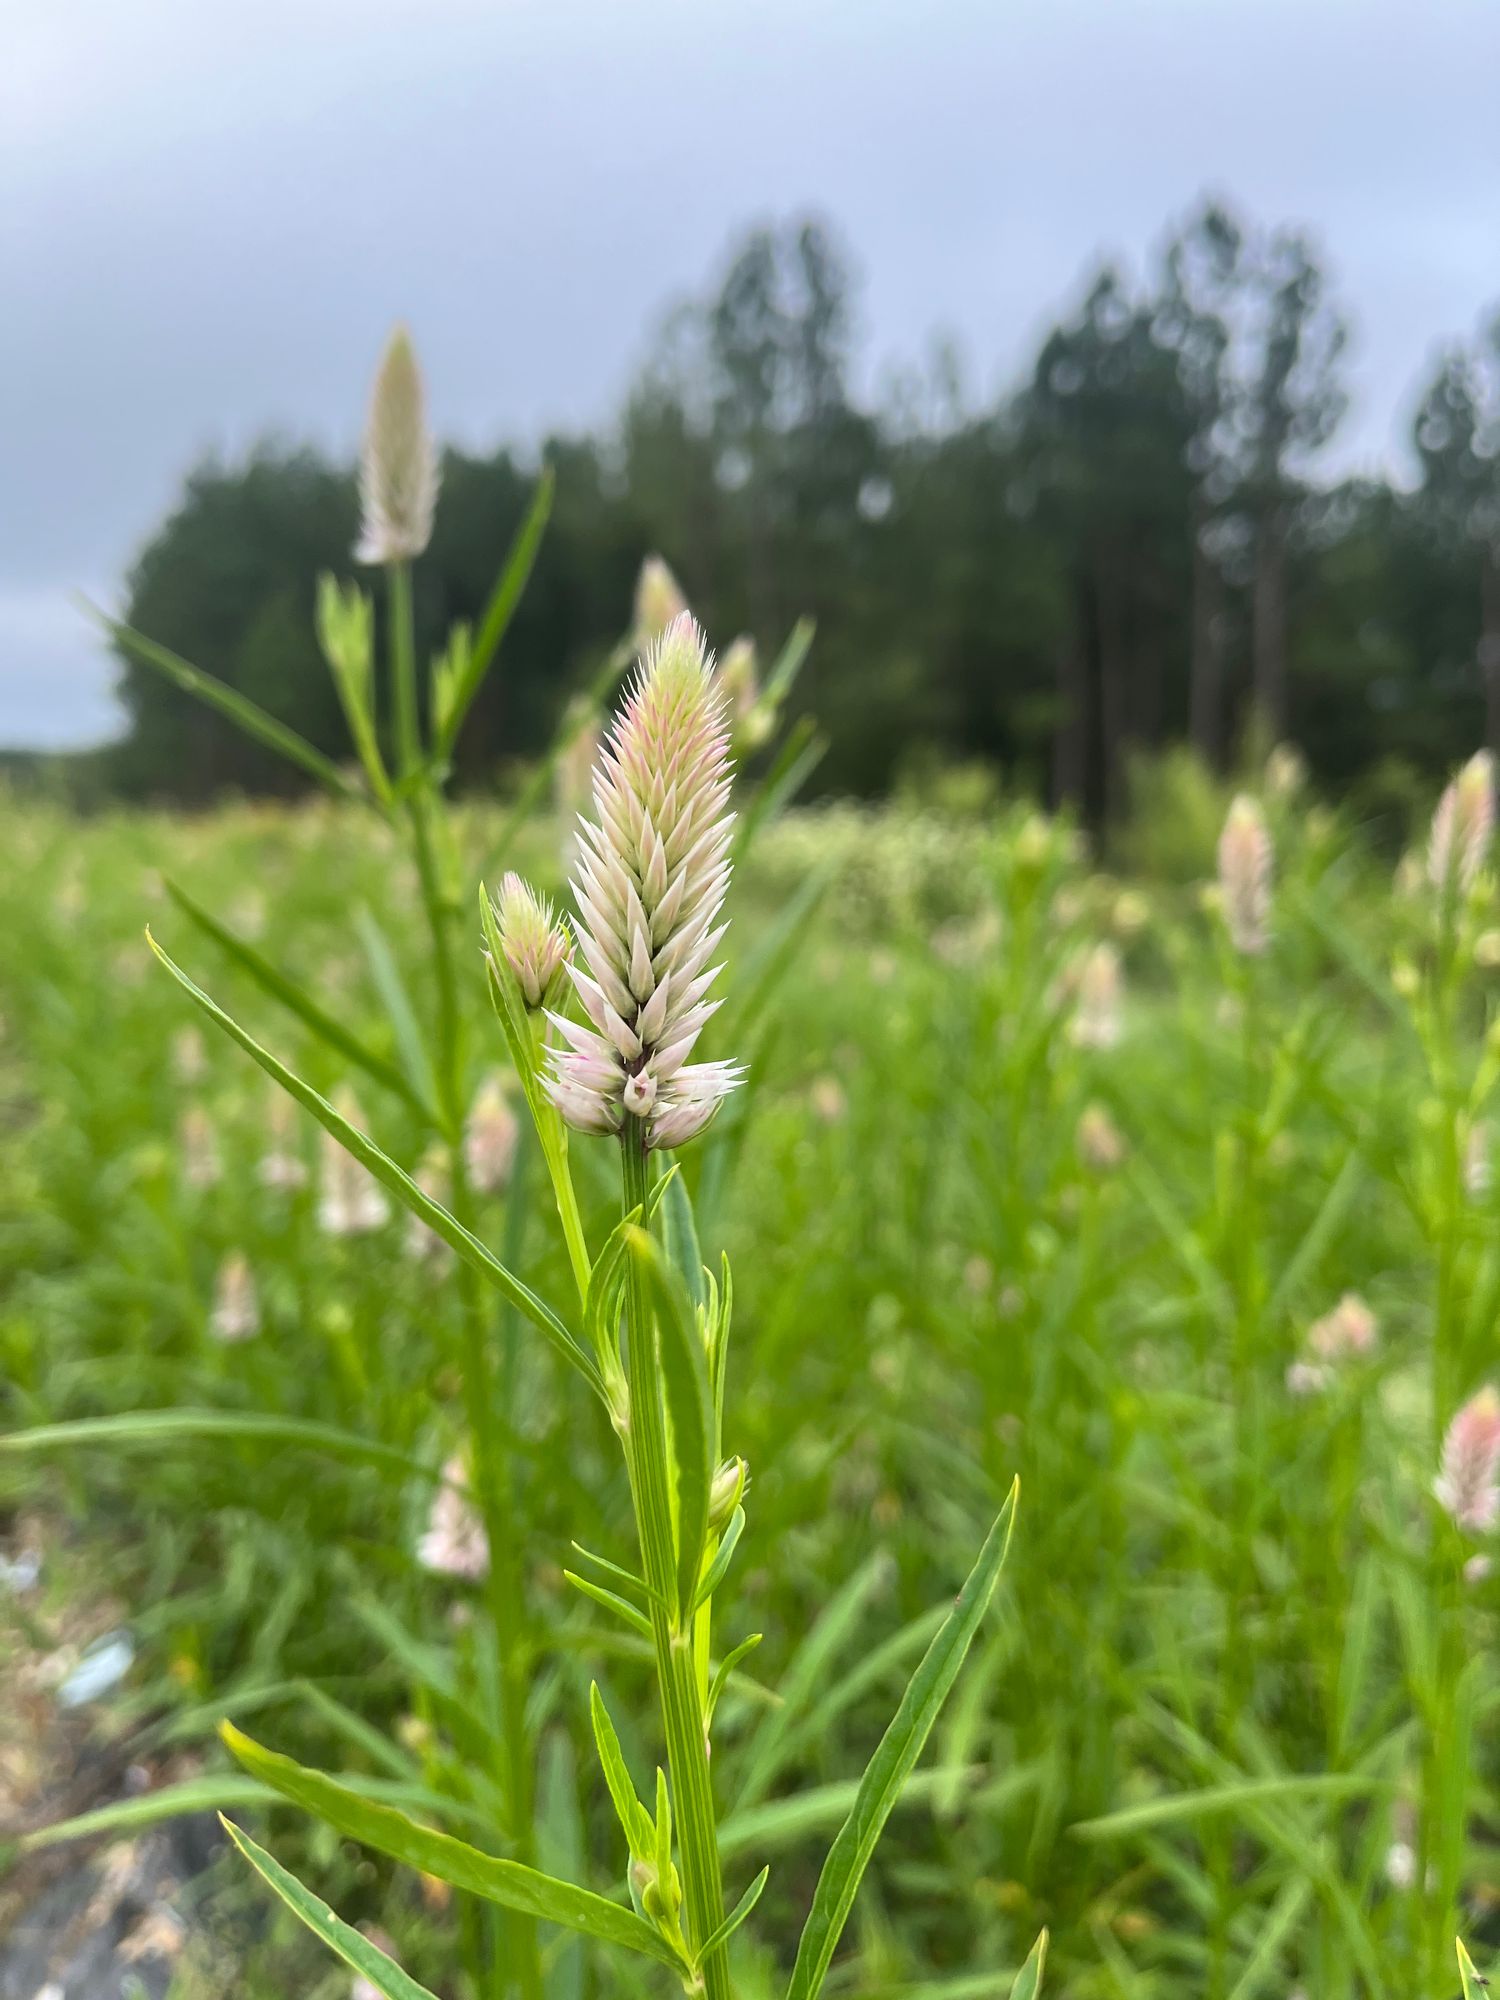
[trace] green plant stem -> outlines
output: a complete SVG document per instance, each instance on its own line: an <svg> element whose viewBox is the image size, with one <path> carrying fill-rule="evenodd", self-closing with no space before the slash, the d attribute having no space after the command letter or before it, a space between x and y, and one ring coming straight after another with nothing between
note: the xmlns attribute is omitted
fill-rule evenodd
<svg viewBox="0 0 1500 2000"><path fill-rule="evenodd" d="M1429 1052L1434 1093L1439 1104L1435 1237L1435 1282L1432 1329L1430 1462L1435 1471L1440 1461L1448 1421L1458 1401L1461 1319L1459 1257L1465 1195L1458 1126L1460 1118L1458 996L1459 970L1455 914L1451 889L1442 903ZM1438 1520L1429 1550L1427 1580L1429 1626L1433 1634L1433 1682L1427 1693L1418 1874L1414 1889L1426 1991L1441 1992L1447 1977L1458 1884L1445 1879L1443 1817L1453 1807L1445 1780L1444 1730L1451 1727L1458 1680L1462 1671L1461 1594L1448 1523Z"/></svg>
<svg viewBox="0 0 1500 2000"><path fill-rule="evenodd" d="M530 1866L535 1864L534 1777L525 1731L525 1707L529 1670L525 1594L508 1451L494 1420L486 1311L475 1271L464 1265L459 1274L462 1322L462 1376L466 1423L471 1441L476 1502L484 1524L490 1559L484 1587L500 1662L506 1797L514 1857ZM451 936L452 907L444 893L432 837L433 781L425 774L409 801L408 818L432 955L437 995L437 1088L444 1127L452 1212L472 1233L475 1219L464 1147L465 1094L462 1022ZM389 569L397 735L403 778L412 778L420 759L415 680L415 656L409 571L403 563ZM532 1919L512 1914L507 1923L516 1982L523 2000L541 2000L543 1984L536 1927ZM499 1991L509 1989L504 1968L497 1968Z"/></svg>
<svg viewBox="0 0 1500 2000"><path fill-rule="evenodd" d="M626 1445L645 1578L653 1593L652 1630L675 1813L678 1824L689 1944L696 1951L724 1920L723 1892L703 1715L703 1700L694 1653L692 1622L682 1623L676 1611L677 1583L667 1445L653 1322L637 1263L631 1258L627 1294L627 1347L630 1400ZM644 1206L648 1190L648 1166L641 1121L627 1117L622 1141L624 1213ZM731 2000L727 1954L722 1945L705 1960L701 1973L708 2000Z"/></svg>
<svg viewBox="0 0 1500 2000"><path fill-rule="evenodd" d="M421 760L418 711L414 628L410 568L404 560L389 565L387 575L393 673L393 704L398 767L402 780L410 779Z"/></svg>

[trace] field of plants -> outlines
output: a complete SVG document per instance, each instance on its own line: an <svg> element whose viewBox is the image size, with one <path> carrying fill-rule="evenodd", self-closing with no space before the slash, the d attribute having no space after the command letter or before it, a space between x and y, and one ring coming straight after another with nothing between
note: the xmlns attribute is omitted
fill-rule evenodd
<svg viewBox="0 0 1500 2000"><path fill-rule="evenodd" d="M805 634L764 679L731 648L716 681L685 618L638 616L645 647L604 743L575 715L552 763L511 807L445 801L442 772L487 635L454 645L419 716L395 492L385 515L390 678L375 674L369 600L326 586L320 620L360 761L310 803L74 818L31 797L0 804L0 1288L1 1941L80 1852L109 1868L176 1815L224 1812L209 1861L131 1932L178 1999L555 1999L661 1994L1197 2000L1448 2000L1500 1937L1495 1528L1500 1515L1500 1196L1492 1161L1500 938L1488 760L1465 767L1396 867L1349 817L1311 799L1284 748L1231 796L1184 769L1105 876L1076 832L965 777L881 809L790 803L811 739L775 714ZM730 735L748 766L725 795Z"/></svg>

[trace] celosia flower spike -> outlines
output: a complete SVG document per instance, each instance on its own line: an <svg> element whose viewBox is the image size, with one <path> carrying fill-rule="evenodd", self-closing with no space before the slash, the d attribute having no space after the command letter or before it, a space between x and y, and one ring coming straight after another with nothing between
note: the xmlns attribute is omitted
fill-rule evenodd
<svg viewBox="0 0 1500 2000"><path fill-rule="evenodd" d="M1492 1529L1500 1519L1500 1396L1492 1386L1486 1385L1457 1412L1445 1436L1440 1473L1432 1488L1439 1503L1461 1529L1478 1534Z"/></svg>
<svg viewBox="0 0 1500 2000"><path fill-rule="evenodd" d="M1271 841L1260 806L1248 796L1240 795L1233 800L1221 835L1218 850L1219 881L1225 920L1233 947L1240 954L1254 956L1265 952L1269 941L1270 888L1272 855Z"/></svg>
<svg viewBox="0 0 1500 2000"><path fill-rule="evenodd" d="M687 602L673 572L661 556L653 554L644 559L638 576L633 613L633 645L641 653L662 637L688 609Z"/></svg>
<svg viewBox="0 0 1500 2000"><path fill-rule="evenodd" d="M410 338L403 326L396 329L387 343L374 384L360 463L361 535L354 554L357 562L387 566L419 556L430 542L439 483L438 459L427 425L423 383Z"/></svg>
<svg viewBox="0 0 1500 2000"><path fill-rule="evenodd" d="M1487 750L1471 757L1445 789L1434 814L1428 848L1428 874L1434 887L1445 890L1456 872L1459 889L1468 893L1487 857L1495 823L1495 761Z"/></svg>
<svg viewBox="0 0 1500 2000"><path fill-rule="evenodd" d="M581 919L576 960L567 968L591 1027L550 1015L567 1046L550 1050L549 1094L567 1122L586 1133L618 1133L627 1115L642 1120L648 1147L675 1147L699 1133L742 1074L737 1064L687 1062L702 1028L719 1003L705 996L721 968L708 964L727 927L717 922L730 874L728 726L702 632L684 612L645 657L596 765L593 790L598 824L583 821L574 891Z"/></svg>

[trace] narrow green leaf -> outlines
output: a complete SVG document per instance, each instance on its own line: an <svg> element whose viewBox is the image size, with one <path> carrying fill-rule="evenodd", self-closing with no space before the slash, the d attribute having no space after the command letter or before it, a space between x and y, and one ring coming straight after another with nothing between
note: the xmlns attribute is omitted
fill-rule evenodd
<svg viewBox="0 0 1500 2000"><path fill-rule="evenodd" d="M804 616L798 619L766 679L763 698L777 705L784 700L802 669L815 637L816 625L812 618Z"/></svg>
<svg viewBox="0 0 1500 2000"><path fill-rule="evenodd" d="M713 1560L704 1574L695 1594L691 1608L695 1612L713 1596L727 1572L745 1525L744 1507L737 1506L734 1510Z"/></svg>
<svg viewBox="0 0 1500 2000"><path fill-rule="evenodd" d="M225 1723L220 1731L229 1750L244 1767L289 1800L306 1808L339 1831L421 1872L529 1916L560 1925L630 1949L680 1970L681 1962L668 1943L635 1914L577 1885L561 1882L523 1864L491 1856L441 1832L426 1828L395 1809L368 1801L334 1779L266 1749Z"/></svg>
<svg viewBox="0 0 1500 2000"><path fill-rule="evenodd" d="M275 1793L263 1782L231 1772L219 1772L164 1786L138 1796L121 1799L23 1834L17 1844L20 1852L35 1852L74 1840L131 1832L172 1819L227 1806L261 1805L274 1799Z"/></svg>
<svg viewBox="0 0 1500 2000"><path fill-rule="evenodd" d="M401 1064L416 1102L422 1107L430 1123L440 1123L433 1108L437 1100L431 1066L422 1032L388 939L372 912L363 905L354 912L354 927L360 939L374 983L392 1029Z"/></svg>
<svg viewBox="0 0 1500 2000"><path fill-rule="evenodd" d="M258 1413L185 1409L127 1412L112 1416L65 1421L0 1436L0 1453L26 1453L97 1444L113 1447L159 1444L175 1440L212 1438L310 1446L346 1458L362 1460L441 1483L441 1471L394 1448L321 1422Z"/></svg>
<svg viewBox="0 0 1500 2000"><path fill-rule="evenodd" d="M869 1558L837 1591L806 1633L785 1674L779 1704L767 1714L747 1744L746 1767L734 1808L737 1816L767 1793L784 1761L787 1740L796 1721L826 1680L828 1669L847 1641L886 1570L883 1559L878 1553Z"/></svg>
<svg viewBox="0 0 1500 2000"><path fill-rule="evenodd" d="M1040 1991L1049 1938L1049 1932L1044 1928L1039 1935L1026 1961L1012 1986L1010 2000L1035 2000Z"/></svg>
<svg viewBox="0 0 1500 2000"><path fill-rule="evenodd" d="M656 1775L656 1798L654 1859L659 1883L664 1884L671 1882L673 1864L672 1855L672 1818L670 1796L665 1771L658 1765Z"/></svg>
<svg viewBox="0 0 1500 2000"><path fill-rule="evenodd" d="M723 1658L713 1676L705 1706L705 1730L710 1727L719 1700L736 1666L762 1642L763 1635L755 1632L739 1643Z"/></svg>
<svg viewBox="0 0 1500 2000"><path fill-rule="evenodd" d="M651 1641L653 1637L651 1623L636 1607L623 1597L566 1568L563 1572L565 1580L602 1607L611 1611L645 1639Z"/></svg>
<svg viewBox="0 0 1500 2000"><path fill-rule="evenodd" d="M307 1928L387 2000L436 2000L429 1990L420 1985L358 1931L342 1922L333 1911L221 1813L220 1820L231 1841L266 1883Z"/></svg>
<svg viewBox="0 0 1500 2000"><path fill-rule="evenodd" d="M747 1919L760 1899L769 1878L770 1868L767 1864L754 1880L731 1912L706 1940L698 1955L700 1966L727 1943Z"/></svg>
<svg viewBox="0 0 1500 2000"><path fill-rule="evenodd" d="M678 1604L684 1619L689 1616L696 1596L707 1533L713 1462L713 1418L706 1360L693 1306L680 1279L651 1238L638 1228L627 1238L629 1254L638 1261L655 1308L665 1400L671 1423L677 1502Z"/></svg>
<svg viewBox="0 0 1500 2000"><path fill-rule="evenodd" d="M856 1803L860 1782L852 1779L818 1786L732 1814L720 1823L717 1836L721 1859L726 1862L750 1851L763 1852L792 1846L811 1834L840 1826ZM903 1810L949 1798L954 1788L955 1772L938 1766L928 1771L914 1771L906 1780L896 1807ZM971 1783L984 1775L982 1766L957 1774Z"/></svg>
<svg viewBox="0 0 1500 2000"><path fill-rule="evenodd" d="M813 2000L820 1990L862 1878L888 1816L918 1758L990 1602L1005 1558L1014 1519L1018 1486L1013 1487L950 1614L914 1673L895 1715L862 1778L854 1806L828 1853L803 1932L788 1992L788 2000Z"/></svg>
<svg viewBox="0 0 1500 2000"><path fill-rule="evenodd" d="M657 1599L649 1584L636 1573L597 1554L575 1540L570 1544L578 1554L608 1576L623 1586L624 1594L643 1611L648 1611Z"/></svg>
<svg viewBox="0 0 1500 2000"><path fill-rule="evenodd" d="M359 800L364 795L333 762L308 741L227 684L197 668L173 652L110 617L84 599L85 608L98 620L127 654L155 670L183 690L220 711L239 728L344 797Z"/></svg>
<svg viewBox="0 0 1500 2000"><path fill-rule="evenodd" d="M626 1764L617 1734L596 1682L590 1682L590 1710L596 1745L606 1782L632 1858L645 1860L650 1856L654 1839L654 1830L650 1816L637 1794Z"/></svg>
<svg viewBox="0 0 1500 2000"><path fill-rule="evenodd" d="M705 1303L704 1274L693 1209L682 1175L678 1171L668 1182L660 1203L663 1239L668 1257L696 1308Z"/></svg>
<svg viewBox="0 0 1500 2000"><path fill-rule="evenodd" d="M315 1683L304 1679L296 1685L302 1697L332 1728L399 1783L420 1779L420 1766L409 1753L361 1716L336 1699Z"/></svg>
<svg viewBox="0 0 1500 2000"><path fill-rule="evenodd" d="M1463 2000L1478 2000L1479 1990L1489 1988L1490 1981L1479 1974L1462 1940L1455 1939L1455 1945L1462 1986Z"/></svg>
<svg viewBox="0 0 1500 2000"><path fill-rule="evenodd" d="M1145 1828L1201 1818L1298 1797L1338 1797L1368 1795L1391 1789L1387 1780L1334 1773L1252 1779L1147 1801L1073 1826L1070 1830L1080 1838L1094 1840L1133 1834Z"/></svg>
<svg viewBox="0 0 1500 2000"><path fill-rule="evenodd" d="M449 706L443 732L434 749L439 761L448 759L469 708L482 685L530 577L550 514L555 486L554 470L548 465L542 471L530 505L507 554L473 643L467 648Z"/></svg>
<svg viewBox="0 0 1500 2000"><path fill-rule="evenodd" d="M1265 1308L1267 1320L1274 1320L1294 1302L1336 1237L1346 1214L1359 1191L1364 1175L1364 1162L1358 1150L1351 1150L1338 1173L1328 1186L1317 1213L1292 1257L1288 1261Z"/></svg>
<svg viewBox="0 0 1500 2000"><path fill-rule="evenodd" d="M173 881L166 879L163 886L183 913L266 991L344 1058L413 1106L430 1123L437 1124L435 1113L400 1070L366 1046L340 1022L246 942L235 936Z"/></svg>
<svg viewBox="0 0 1500 2000"><path fill-rule="evenodd" d="M434 1201L363 1132L343 1118L335 1107L261 1046L183 972L147 931L148 942L162 964L198 1007L268 1073L403 1204L468 1263L497 1287L544 1335L559 1353L581 1372L603 1401L603 1387L596 1365L554 1312L443 1207Z"/></svg>
<svg viewBox="0 0 1500 2000"><path fill-rule="evenodd" d="M749 804L735 838L733 852L736 866L743 862L761 831L775 820L797 794L827 752L828 738L820 733L814 719L804 716L797 722L787 736L761 786Z"/></svg>

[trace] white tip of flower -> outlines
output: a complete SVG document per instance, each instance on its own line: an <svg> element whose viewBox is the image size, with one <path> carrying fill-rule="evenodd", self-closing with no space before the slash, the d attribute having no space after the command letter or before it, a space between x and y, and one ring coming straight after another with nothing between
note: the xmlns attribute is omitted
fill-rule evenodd
<svg viewBox="0 0 1500 2000"><path fill-rule="evenodd" d="M1475 1534L1487 1532L1500 1520L1500 1394L1487 1384L1458 1411L1445 1436L1440 1472L1433 1489L1438 1502L1460 1528Z"/></svg>
<svg viewBox="0 0 1500 2000"><path fill-rule="evenodd" d="M509 1183L519 1136L519 1123L506 1095L503 1083L496 1073L484 1079L470 1112L464 1146L467 1171L475 1188L486 1195L501 1192Z"/></svg>
<svg viewBox="0 0 1500 2000"><path fill-rule="evenodd" d="M702 1130L741 1074L732 1063L691 1064L688 1057L718 1003L707 996L721 968L709 963L725 932L719 916L730 875L729 759L725 709L701 631L683 612L647 652L600 753L593 781L594 821L582 821L574 888L579 914L576 959L566 966L590 1025L585 1027L552 1013L563 1044L549 1049L548 1093L569 1125L595 1135L619 1131L627 1114L643 1120L648 1147L675 1147Z"/></svg>
<svg viewBox="0 0 1500 2000"><path fill-rule="evenodd" d="M323 1232L335 1236L353 1236L369 1233L385 1225L391 1210L379 1185L360 1164L330 1133L323 1133L321 1143L321 1168L318 1219ZM335 1095L334 1106L346 1121L363 1131L364 1123L357 1100L346 1087Z"/></svg>
<svg viewBox="0 0 1500 2000"><path fill-rule="evenodd" d="M1116 1047L1123 1035L1123 978L1120 954L1113 944L1102 940L1089 950L1076 971L1076 1009L1068 1031L1074 1046L1102 1051Z"/></svg>
<svg viewBox="0 0 1500 2000"><path fill-rule="evenodd" d="M1495 824L1495 764L1489 751L1480 751L1470 758L1445 789L1434 814L1428 846L1428 877L1434 888L1447 889L1456 877L1458 887L1465 893L1472 887L1488 855Z"/></svg>
<svg viewBox="0 0 1500 2000"><path fill-rule="evenodd" d="M1299 1359L1290 1363L1286 1371L1285 1380L1288 1391L1295 1396L1304 1397L1319 1393L1328 1387L1331 1377L1331 1371L1327 1365Z"/></svg>
<svg viewBox="0 0 1500 2000"><path fill-rule="evenodd" d="M687 601L673 572L661 556L652 554L643 561L637 580L633 619L633 643L637 651L642 651L661 638L688 610Z"/></svg>
<svg viewBox="0 0 1500 2000"><path fill-rule="evenodd" d="M217 1273L214 1301L209 1323L210 1334L219 1343L231 1344L252 1338L260 1331L261 1322L257 1288L248 1260L242 1251L233 1251L223 1260Z"/></svg>
<svg viewBox="0 0 1500 2000"><path fill-rule="evenodd" d="M389 338L380 363L372 394L360 464L361 535L354 554L358 562L385 566L421 555L430 542L439 484L438 458L427 425L424 387L412 343L404 327L398 327Z"/></svg>
<svg viewBox="0 0 1500 2000"><path fill-rule="evenodd" d="M1332 1310L1314 1322L1308 1329L1307 1340L1310 1350L1323 1362L1333 1363L1369 1353L1374 1345L1379 1325L1372 1311L1358 1294L1346 1291Z"/></svg>
<svg viewBox="0 0 1500 2000"><path fill-rule="evenodd" d="M195 1104L184 1113L179 1129L179 1141L184 1177L189 1186L202 1190L215 1186L222 1177L222 1163L213 1122L204 1108Z"/></svg>
<svg viewBox="0 0 1500 2000"><path fill-rule="evenodd" d="M457 1452L444 1465L444 1484L439 1487L430 1511L427 1526L417 1546L417 1561L429 1572L477 1581L488 1573L490 1552L482 1520L469 1495L469 1475L465 1455Z"/></svg>
<svg viewBox="0 0 1500 2000"><path fill-rule="evenodd" d="M1463 1178L1465 1190L1470 1199L1477 1202L1486 1199L1493 1186L1493 1134L1489 1120L1479 1119L1469 1129L1463 1147Z"/></svg>
<svg viewBox="0 0 1500 2000"><path fill-rule="evenodd" d="M1269 943L1269 926L1272 850L1271 839L1258 803L1244 794L1233 800L1219 841L1218 868L1223 910L1233 949L1244 955L1260 955Z"/></svg>
<svg viewBox="0 0 1500 2000"><path fill-rule="evenodd" d="M1081 1113L1076 1130L1076 1141L1079 1157L1086 1168L1097 1174L1108 1174L1123 1165L1128 1149L1124 1138L1105 1106L1091 1102Z"/></svg>
<svg viewBox="0 0 1500 2000"><path fill-rule="evenodd" d="M515 976L527 1008L535 1012L556 1001L562 969L570 955L571 944L549 901L537 895L519 875L511 871L504 876L499 895L491 900L503 955Z"/></svg>
<svg viewBox="0 0 1500 2000"><path fill-rule="evenodd" d="M1293 744L1282 742L1273 746L1267 757L1265 768L1265 783L1267 792L1274 798L1289 799L1301 790L1307 779L1307 766L1301 751Z"/></svg>
<svg viewBox="0 0 1500 2000"><path fill-rule="evenodd" d="M195 1085L204 1079L209 1068L203 1038L196 1026L190 1025L178 1030L172 1039L172 1068L177 1081L186 1086Z"/></svg>
<svg viewBox="0 0 1500 2000"><path fill-rule="evenodd" d="M762 747L774 730L775 718L770 704L762 699L756 647L753 638L742 636L735 639L723 654L718 667L718 685L727 704L736 751L748 754Z"/></svg>

